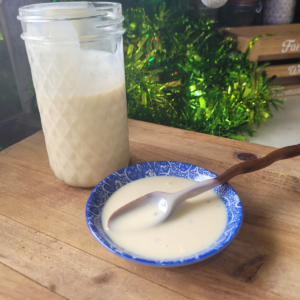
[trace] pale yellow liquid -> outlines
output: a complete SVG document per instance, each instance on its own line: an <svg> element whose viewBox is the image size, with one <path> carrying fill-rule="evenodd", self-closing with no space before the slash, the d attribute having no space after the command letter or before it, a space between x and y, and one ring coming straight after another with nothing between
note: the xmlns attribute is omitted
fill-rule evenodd
<svg viewBox="0 0 300 300"><path fill-rule="evenodd" d="M59 95L52 98L42 94L37 94L38 104L41 116L43 129L45 135L47 150L51 167L56 176L61 180L70 185L84 187L92 187L96 185L103 179L110 174L128 165L129 157L129 146L127 120L127 112L125 86L124 84L109 92L92 96L85 96L78 97L70 95L70 97L62 99Z"/></svg>
<svg viewBox="0 0 300 300"><path fill-rule="evenodd" d="M26 42L26 46L33 77L34 84L38 102L50 165L56 176L69 185L83 187L93 187L110 174L126 166L129 160L129 146L127 122L127 107L126 98L122 40L112 39L105 42L79 43L77 29L68 21L44 23L42 27L37 24L29 24L28 29L34 37L47 36L59 38L66 36L75 39L73 43L44 43Z"/></svg>
<svg viewBox="0 0 300 300"><path fill-rule="evenodd" d="M174 259L186 257L197 253L211 246L222 235L227 223L227 213L225 205L216 193L209 191L196 197L190 199L179 205L172 217L165 222L157 226L149 228L144 227L140 228L137 222L135 230L125 231L121 229L126 227L126 222L132 223L134 219L145 218L148 210L136 210L140 214L136 217L133 212L122 218L123 225L119 223L120 229L108 230L108 220L112 213L122 206L148 193L155 191L160 191L172 193L178 191L194 184L194 181L178 177L160 176L158 177L150 177L132 182L122 187L113 194L108 200L104 206L102 214L102 224L108 235L116 244L133 253L151 259ZM141 216L141 211L144 216Z"/></svg>

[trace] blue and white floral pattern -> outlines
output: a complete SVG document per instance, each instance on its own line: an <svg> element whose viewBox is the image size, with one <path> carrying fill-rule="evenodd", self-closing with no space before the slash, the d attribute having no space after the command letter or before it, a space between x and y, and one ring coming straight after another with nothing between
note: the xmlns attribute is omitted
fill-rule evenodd
<svg viewBox="0 0 300 300"><path fill-rule="evenodd" d="M101 214L104 205L108 199L116 190L130 182L146 177L161 176L174 176L186 178L197 181L201 181L218 176L216 174L198 166L180 162L166 161L156 161L132 165L120 170L108 176L95 187L88 199L86 207L86 219L89 229L98 242L110 251L119 256L134 262L154 266L160 266L164 267L179 266L185 265L197 262L207 258L215 254L227 246L231 242L238 232L242 222L243 214L242 206L239 197L233 188L227 183L213 189L222 199L226 207L228 214L228 219L226 228L221 237L212 245L208 248L200 252L190 256L181 258L177 260L152 260L132 253L115 244L107 235L102 227Z"/></svg>

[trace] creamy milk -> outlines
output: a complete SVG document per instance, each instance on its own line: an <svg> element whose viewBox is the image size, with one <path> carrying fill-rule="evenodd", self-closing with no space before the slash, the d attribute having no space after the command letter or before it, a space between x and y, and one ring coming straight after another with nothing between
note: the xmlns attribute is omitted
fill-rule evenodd
<svg viewBox="0 0 300 300"><path fill-rule="evenodd" d="M138 223L135 229L127 231L122 230L122 225L120 225L120 230L109 230L108 225L108 220L112 213L122 206L137 198L154 191L172 192L176 192L194 184L194 181L177 177L159 176L157 177L150 177L132 182L124 186L114 193L108 200L103 208L102 217L102 224L108 235L114 242L128 251L138 255L153 259L172 259L184 257L192 255L205 249L211 245L222 235L227 223L227 212L224 204L217 194L211 191L190 199L179 205L173 215L165 222L157 226L151 228L139 227ZM123 222L132 222L133 216L129 214L130 219L122 218ZM144 217L139 215L136 220Z"/></svg>
<svg viewBox="0 0 300 300"><path fill-rule="evenodd" d="M126 103L125 86L123 85L109 92L88 97L71 97L63 102L58 98L48 98L38 94L37 96L46 142L47 150L51 167L57 177L68 184L75 186L90 187L97 185L101 180L113 172L119 169L127 166L129 159L129 151L127 125Z"/></svg>
<svg viewBox="0 0 300 300"><path fill-rule="evenodd" d="M45 44L25 41L34 82L46 143L51 168L58 178L70 185L84 187L93 187L110 174L128 165L129 157L129 147L127 117L127 108L123 57L122 38L109 40L105 42L83 43L76 42L77 30L70 22L62 21L47 24L40 28L36 25L28 24L28 31L35 37L46 36L58 38L66 36L72 37L76 41L69 44L55 43ZM98 51L96 47L106 49L108 51Z"/></svg>

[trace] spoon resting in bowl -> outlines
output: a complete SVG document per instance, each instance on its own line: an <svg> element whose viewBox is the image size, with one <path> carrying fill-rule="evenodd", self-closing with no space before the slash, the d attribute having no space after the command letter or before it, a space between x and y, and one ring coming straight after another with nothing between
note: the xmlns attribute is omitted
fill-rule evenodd
<svg viewBox="0 0 300 300"><path fill-rule="evenodd" d="M111 231L118 227L117 224L125 215L137 210L143 211L143 219L140 221L139 228L155 226L167 220L172 214L178 205L184 201L214 188L229 181L236 176L256 171L264 168L272 164L277 161L292 158L300 155L300 144L292 146L286 147L274 151L262 158L246 161L238 164L230 168L217 177L205 180L197 183L189 187L174 193L159 192L159 191L150 193L130 202L116 210L110 217L108 221L108 226Z"/></svg>

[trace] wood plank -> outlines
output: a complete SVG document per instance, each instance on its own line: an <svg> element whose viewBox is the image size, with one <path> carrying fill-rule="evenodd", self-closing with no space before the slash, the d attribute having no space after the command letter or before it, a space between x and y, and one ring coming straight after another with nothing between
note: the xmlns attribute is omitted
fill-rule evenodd
<svg viewBox="0 0 300 300"><path fill-rule="evenodd" d="M203 146L207 145L212 144L219 148L224 146L231 147L237 149L243 150L248 149L248 151L254 151L259 150L259 153L266 154L276 148L271 147L258 145L232 139L205 134L192 131L185 130L146 122L130 119L128 120L130 141L143 142L148 140L147 136L143 136L146 132L150 138L153 134L159 139L155 145L159 145L159 141L163 141L166 136L170 136L169 140L174 137L183 139L184 143L190 142L186 146L188 147L196 141L201 142ZM198 151L202 150L202 145L201 147Z"/></svg>
<svg viewBox="0 0 300 300"><path fill-rule="evenodd" d="M260 40L259 54L260 56L265 55L272 55L293 54L299 54L298 58L299 56L300 58L300 38L299 34L296 36L289 35L285 36L281 36L278 34L275 36L270 36L262 37Z"/></svg>
<svg viewBox="0 0 300 300"><path fill-rule="evenodd" d="M186 155L185 148L186 141L165 135L160 143L162 148L153 147L152 144L156 141L155 137L143 141L143 134L150 134L146 131L142 131L140 138L142 143L131 142L132 156L131 163L136 163L144 161L148 161L169 159L196 164L219 174L234 164L239 162L235 155L240 152L229 147L220 147L206 143L200 142L194 140L189 147L190 151ZM12 187L15 193L26 195L40 199L43 203L48 202L52 202L55 207L60 207L64 212L73 213L73 203L83 195L86 200L90 192L90 189L77 189L66 185L58 180L52 173L49 167L49 176L42 176L33 170L28 173L23 161L24 153L23 148L14 148L19 151L21 163L17 162L21 169L19 175L9 171L11 164L6 164L7 174L0 172L0 178L4 183L8 181L20 183ZM254 173L242 175L237 177L230 182L233 184L239 184L249 188L253 188L267 191L272 194L286 195L286 191L289 191L289 196L299 200L300 182L297 178L298 171L300 168L300 162L299 158L295 158L288 161L281 161L263 170ZM11 158L10 154L5 154L4 157L0 154L0 162L4 160L11 163ZM38 170L39 166L35 166L37 163L30 159L28 159L30 167ZM64 192L58 196L55 194L56 188ZM28 182L24 183L23 177L29 174ZM13 153L14 157L12 161L16 161L16 153ZM35 187L35 193L32 193L32 187ZM250 152L255 154L259 157L261 156L255 152ZM281 188L285 185L285 189ZM254 147L258 148L256 144ZM284 167L284 174L282 171ZM3 164L0 165L4 168Z"/></svg>
<svg viewBox="0 0 300 300"><path fill-rule="evenodd" d="M46 150L45 140L44 135L42 130L40 130L40 131L29 137L19 142L18 144L26 146L29 148L35 149L38 150L45 152Z"/></svg>
<svg viewBox="0 0 300 300"><path fill-rule="evenodd" d="M276 76L278 77L282 77L299 76L300 74L300 64L286 64L284 65L278 65L268 66L265 68L268 77Z"/></svg>
<svg viewBox="0 0 300 300"><path fill-rule="evenodd" d="M250 144L246 142L242 143L237 141L189 132L182 130L174 130L174 134L170 137L169 128L149 123L149 129L141 128L130 126L132 156L131 163L135 163L143 161L168 159L184 161L190 163L194 163L217 173L221 173L229 167L236 163L240 162L236 157L239 152L250 152L259 157L270 152L272 148L259 146L254 144ZM66 209L70 209L72 205L68 205L68 201L58 203L55 197L50 197L54 189L58 188L63 190L71 196L76 197L77 194L83 195L88 195L87 190L73 188L66 185L55 178L49 166L47 156L38 156L40 151L34 149L30 149L21 145L16 146L0 153L0 161L24 167L24 174L17 178L22 185L22 180L20 180L30 168L30 183L20 187L15 185L14 189L21 193L30 192L30 186L36 186L36 196L43 197L38 191L41 183L45 184L49 187L48 197L44 197L46 201L52 198L56 205L66 205ZM247 174L232 180L232 184L236 183L248 186L250 182L252 187L265 190L266 189L271 193L278 193L282 192L282 185L287 186L293 193L295 198L299 198L299 182L295 181L300 165L300 158L295 158L287 162L282 161L278 162L264 170L251 174ZM158 132L159 136L151 134L154 128L167 131L165 133ZM41 171L44 174L50 175L46 177L36 173L33 170ZM159 143L160 147L154 147L155 143ZM29 158L23 161L23 156ZM185 151L188 146L189 152ZM256 153L259 148L260 153ZM282 171L284 165L284 175Z"/></svg>
<svg viewBox="0 0 300 300"><path fill-rule="evenodd" d="M284 289L286 282L275 280L278 273L285 269L285 278L291 282L298 278L295 271L289 272L286 266L292 261L294 265L298 265L299 236L295 234L300 230L294 229L294 237L287 241L285 228L285 223L289 221L291 226L299 226L297 218L300 208L296 200L287 198L285 202L286 211L281 212L284 218L277 222L270 223L277 211L281 209L282 203L280 196L274 199L270 216L269 210L265 208L268 203L264 203L267 194L260 191L251 190L247 193L241 194L242 202L250 205L245 207L245 220L239 235L234 243L221 253L200 265L202 272L198 272L197 265L187 267L187 272L179 276L176 271L168 281L164 277L164 271L136 265L118 258L98 245L89 233L84 220L84 209L86 198L78 200L76 207L79 213L71 214L65 213L56 208L46 205L29 195L19 195L13 198L9 191L9 185L0 193L0 205L2 214L19 222L87 252L120 266L152 281L159 280L159 284L183 293L196 300L200 293L210 293L212 299L218 295L219 289L214 296L211 291L197 291L198 282L204 280L206 273L214 270L211 280L219 278L219 273L247 283L251 282L264 283L270 285L269 279L276 283L276 289ZM258 273L257 272L263 260L269 261L275 255L275 263L279 264L272 277L260 278L260 280L254 280ZM190 271L196 272L197 269L197 280L191 279L190 285L196 291L192 293L185 291L184 280ZM277 254L290 255L293 259L279 263L283 260ZM288 291L288 297L298 291L296 283L294 288ZM260 218L259 227L255 222ZM265 227L269 229L264 231L260 228ZM59 198L59 192L54 195ZM182 269L178 268L180 274ZM80 218L75 216L80 214ZM267 216L261 215L263 213Z"/></svg>
<svg viewBox="0 0 300 300"><path fill-rule="evenodd" d="M117 257L98 245L93 239L90 243L84 243L88 252L85 257L92 253L96 256L100 257L119 265L133 273L157 283L181 294L182 293L193 299L215 299L222 296L226 299L248 299L249 293L252 299L284 299L283 295L279 296L274 293L267 292L251 286L249 284L256 275L261 263L262 256L260 250L257 256L257 251L252 249L252 253L248 251L242 251L243 257L239 251L248 249L249 245L234 244L230 245L231 251L223 252L210 259L205 262L185 267L168 269L160 268L155 268L134 264ZM70 289L69 284L65 287L64 283L57 282L56 277L61 278L71 276L67 271L69 267L66 262L62 261L61 255L67 260L71 255L74 264L75 256L66 243L61 243L56 239L45 237L34 229L29 229L20 224L15 222L0 215L0 225L3 230L0 234L1 239L5 233L5 238L9 241L8 246L0 246L1 261L36 281L39 278L47 278L47 284L40 282L47 287L54 284L58 293L68 298L70 294L61 292ZM80 261L80 268L87 267L87 257L84 262L80 255L76 254L76 262ZM48 255L50 252L59 259L61 270L58 270L57 261L53 267L53 257ZM229 274L238 281L217 272L219 268L220 262L225 262L227 264L221 263L223 267L222 273ZM46 227L41 217L39 222L41 230ZM30 269L43 263L43 270ZM52 268L56 275L55 279L53 274L45 271ZM24 215L23 216L27 223L31 217ZM24 205L18 209L25 213ZM224 283L221 287L217 286L220 280ZM237 255L239 258L239 264L233 264L237 259ZM96 266L101 274L102 267ZM73 243L76 241L69 238L69 242ZM27 232L33 232L29 238ZM40 257L40 252L46 255ZM37 278L35 275L38 270L39 272ZM71 278L78 277L77 273ZM1 223L1 219L8 225ZM72 238L76 233L76 229L72 235ZM51 224L57 223L57 219ZM185 289L188 283L189 289ZM47 260L46 264L44 261L45 257ZM292 290L288 294L296 291ZM45 239L48 241L40 242ZM243 262L246 258L247 263ZM156 299L165 299L163 298L153 298ZM36 241L39 244L32 243ZM54 244L55 248L51 249ZM62 250L57 253L58 249ZM229 270L226 266L230 266ZM240 267L246 265L246 267Z"/></svg>
<svg viewBox="0 0 300 300"><path fill-rule="evenodd" d="M236 156L242 152L250 152L260 157L272 151L275 148L267 147L263 147L259 145L206 135L188 131L161 126L130 120L130 137L132 152L132 163L140 162L139 155L146 161L160 159L160 160L172 158L172 160L179 160L191 163L196 163L217 173L220 173L233 164L240 162ZM1 152L0 157L0 161L4 161L7 163L12 163L32 169L39 170L44 173L48 173L53 178L46 154L37 160L38 152L33 149L28 150L20 144L15 147ZM285 175L283 179L289 176L297 176L300 165L300 158L295 158L287 162L278 162L264 170L253 174L244 175L240 178L247 180L249 176L255 176L256 179L259 174L266 173L272 177L271 171L277 178L277 173L280 173L284 164L285 168ZM22 159L21 153L26 156L29 155L28 162ZM133 124L142 124L140 128ZM237 177L234 182L239 182ZM160 147L155 147L156 143ZM61 183L62 187L66 185ZM150 126L147 128L142 126ZM157 133L153 134L154 130ZM265 174L260 177L264 177Z"/></svg>
<svg viewBox="0 0 300 300"><path fill-rule="evenodd" d="M247 148L249 151L253 151L258 148L262 154L266 154L275 148L264 146L259 146L246 142L239 141L231 139L204 134L170 127L131 119L128 119L128 122L130 134L130 140L134 142L137 138L141 142L148 139L144 135L143 140L140 140L141 136L142 135L136 136L135 135L134 129L146 130L153 133L154 132L156 137L160 137L161 134L169 135L181 138L186 142L190 140L191 144L195 140L200 141L206 143L211 143L215 145L234 147L238 149L243 149ZM39 132L28 138L23 140L17 144L13 146L14 148L18 145L23 145L33 149L39 150L46 151L45 141L44 136L42 131ZM5 154L5 150L0 153L0 155ZM164 137L161 137L160 140L164 140Z"/></svg>
<svg viewBox="0 0 300 300"><path fill-rule="evenodd" d="M300 84L293 84L291 85L284 85L274 88L272 88L272 95L275 97L279 97L281 98L291 96L300 95Z"/></svg>
<svg viewBox="0 0 300 300"><path fill-rule="evenodd" d="M270 152L272 148L264 147L246 142L242 143L238 143L238 148L229 145L232 143L234 145L235 141L222 138L215 139L215 143L205 140L201 140L205 135L201 136L196 133L194 139L187 140L166 134L160 133L159 138L151 134L151 130L137 128L134 130L130 128L132 134L131 143L132 152L138 154L134 158L134 162L168 159L193 163L219 174L231 166L240 162L237 158L237 154L244 152L249 152L259 157ZM295 158L288 161L281 161L274 164L263 170L257 172L236 177L230 183L236 183L257 189L267 190L271 193L282 193L282 185L286 186L291 192L289 195L299 200L300 196L299 192L300 188L299 183L292 178L299 176L300 162L300 158ZM157 143L160 147L153 147Z"/></svg>
<svg viewBox="0 0 300 300"><path fill-rule="evenodd" d="M300 211L299 202L299 172L300 160L296 158L290 161L283 161L278 163L259 175L249 174L242 180L237 180L233 182L244 204L245 218L239 235L229 247L217 255L201 263L181 268L168 269L154 268L134 264L117 257L100 246L93 238L86 227L84 213L85 203L91 190L74 188L65 185L55 178L47 162L47 156L43 155L44 141L40 132L35 141L26 140L0 153L0 213L20 226L26 225L26 231L31 230L63 243L68 246L87 255L120 267L128 271L177 293L192 299L243 299L296 299L300 292L298 280L300 267L299 248L299 226L297 217ZM200 165L218 173L239 161L235 156L241 152L251 152L259 157L270 152L272 148L176 129L130 120L131 163L148 160L167 159L184 161ZM48 249L49 245L45 242L43 249ZM21 271L26 273L26 266ZM19 250L18 255L24 256ZM38 260L43 263L45 258ZM15 232L16 239L19 233Z"/></svg>
<svg viewBox="0 0 300 300"><path fill-rule="evenodd" d="M62 300L66 298L64 298L54 293L42 286L29 279L15 271L0 263L0 300L14 300L18 299L27 300Z"/></svg>
<svg viewBox="0 0 300 300"><path fill-rule="evenodd" d="M279 59L285 59L289 57L300 57L300 34L299 36L300 29L299 24L292 24L288 25L263 26L247 27L243 27L231 28L225 31L226 36L232 36L238 43L238 48L241 52L245 52L248 47L250 42L255 38L263 34L270 34L273 36L265 36L260 38L252 48L249 54L249 59L253 61Z"/></svg>
<svg viewBox="0 0 300 300"><path fill-rule="evenodd" d="M121 299L175 299L181 300L188 298L139 277L131 273L84 252L74 248L66 244L12 220L0 215L0 240L5 240L5 243L0 243L0 262L21 273L52 291L68 299Z"/></svg>
<svg viewBox="0 0 300 300"><path fill-rule="evenodd" d="M264 146L260 146L246 142L239 141L205 134L174 128L169 127L146 122L129 119L128 122L130 134L130 140L142 142L147 141L147 137L143 136L143 131L141 130L146 130L148 135L151 132L156 134L154 135L160 139L158 140L164 140L165 136L177 137L183 139L185 143L191 141L187 146L194 143L192 142L196 140L205 144L213 144L218 146L222 146L233 147L242 151L246 149L249 151L254 151L258 149L262 155L266 154L275 149L275 148ZM17 147L17 145L22 145L27 146L32 149L46 151L44 136L42 131L39 132L13 146L13 147ZM140 130L142 134L136 135L136 131L132 130ZM1 154L5 154L5 150L0 153ZM164 136L161 136L162 133Z"/></svg>
<svg viewBox="0 0 300 300"><path fill-rule="evenodd" d="M28 171L33 170L38 170L41 174L46 175L53 173L49 165L49 162L47 152L38 150L28 147L24 146L21 144L17 144L13 146L8 148L7 148L0 152L0 158L1 160L12 164L27 167ZM26 161L20 157L20 153L23 153L24 157L26 157Z"/></svg>

